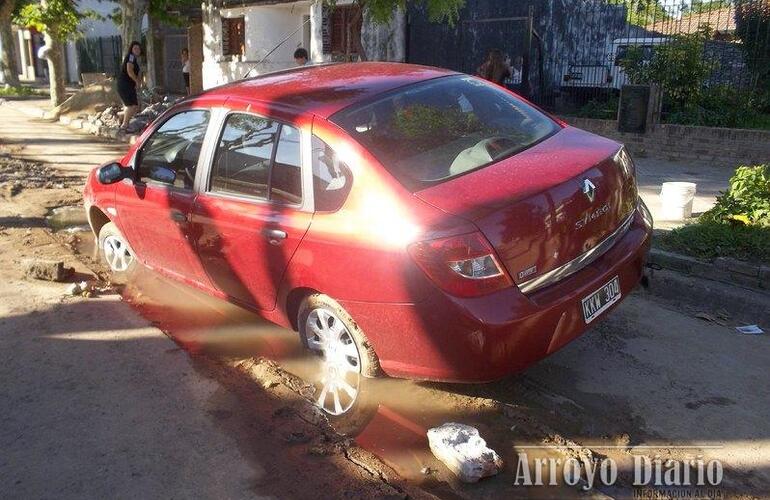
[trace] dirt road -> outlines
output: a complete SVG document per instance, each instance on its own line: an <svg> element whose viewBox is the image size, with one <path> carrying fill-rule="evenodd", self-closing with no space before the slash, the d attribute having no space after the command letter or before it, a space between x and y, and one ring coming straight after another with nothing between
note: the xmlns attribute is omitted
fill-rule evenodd
<svg viewBox="0 0 770 500"><path fill-rule="evenodd" d="M663 300L641 289L579 340L523 374L487 385L447 385L383 379L368 383L356 412L334 425L356 441L343 442L310 412L301 395L304 383L281 370L311 378L315 365L302 354L296 334L264 323L253 315L140 269L119 297L109 294L93 299L63 297L64 285L25 280L19 269L20 258L29 255L62 257L86 277L94 270L87 233L77 242L65 231L50 233L43 218L48 208L77 202L77 168L61 187L26 189L13 197L0 189L0 441L0 492L35 497L157 496L236 497L271 495L280 497L422 495L415 487L444 498L631 496L640 491L631 484L633 457L718 460L724 465L724 480L715 491L740 497L765 497L770 491L770 384L766 374L770 353L770 336L739 336L732 327L752 320L721 309L717 301L695 306ZM461 485L429 452L424 431L449 420L474 425L507 462L502 474L475 485ZM614 486L586 490L564 484L525 487L517 479L521 452L529 459L612 458L619 464L620 477ZM717 324L695 317L703 311L719 319ZM651 286L666 286L660 273ZM721 285L709 284L718 298ZM261 359L276 359L282 369Z"/></svg>
<svg viewBox="0 0 770 500"><path fill-rule="evenodd" d="M65 170L14 161L6 153L32 158L21 139L9 144L0 137L0 451L0 498L251 498L255 497L308 498L322 492L330 497L404 496L410 487L401 487L395 474L370 455L342 441L313 413L307 413L308 403L292 393L276 396L214 359L190 355L116 293L108 290L92 298L68 296L67 285L24 278L21 265L25 258L62 260L77 271L69 282L98 281L88 258L74 256L80 237L65 231L55 236L47 227L46 216L51 208L77 204L91 152L83 158L70 148ZM0 122L19 115L0 106ZM86 142L90 138L67 134L67 142Z"/></svg>

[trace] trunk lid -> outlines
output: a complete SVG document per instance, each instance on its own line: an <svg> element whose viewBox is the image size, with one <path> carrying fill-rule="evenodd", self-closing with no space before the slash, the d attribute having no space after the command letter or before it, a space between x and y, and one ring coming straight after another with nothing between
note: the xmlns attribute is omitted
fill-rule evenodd
<svg viewBox="0 0 770 500"><path fill-rule="evenodd" d="M630 158L625 166L618 153L621 144L568 126L551 137L529 149L504 160L416 193L417 197L452 215L463 217L475 223L494 247L514 282L520 284L541 276L577 258L613 234L630 215L637 203L637 190Z"/></svg>

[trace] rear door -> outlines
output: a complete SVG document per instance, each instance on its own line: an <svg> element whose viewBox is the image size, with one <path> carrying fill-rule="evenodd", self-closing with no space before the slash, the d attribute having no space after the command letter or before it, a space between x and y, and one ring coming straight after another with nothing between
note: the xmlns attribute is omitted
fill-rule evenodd
<svg viewBox="0 0 770 500"><path fill-rule="evenodd" d="M202 182L200 193L193 206L191 220L197 251L206 273L215 287L237 302L264 310L275 308L277 291L289 261L309 226L312 218L312 201L305 191L302 147L311 140L296 126L247 112L232 112L226 116L212 157L210 169Z"/></svg>

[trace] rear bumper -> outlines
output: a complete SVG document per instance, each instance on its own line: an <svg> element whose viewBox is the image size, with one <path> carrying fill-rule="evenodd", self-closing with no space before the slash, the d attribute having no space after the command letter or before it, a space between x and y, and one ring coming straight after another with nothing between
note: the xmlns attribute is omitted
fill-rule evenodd
<svg viewBox="0 0 770 500"><path fill-rule="evenodd" d="M646 208L640 204L625 235L603 255L581 270L557 283L526 295L513 287L479 298L454 298L438 291L419 304L382 304L351 302L342 303L374 345L384 371L391 376L421 379L464 382L492 381L522 370L559 349L582 334L588 327L583 319L581 300L614 277L619 276L622 301L636 286L641 279L651 240L651 219ZM594 324L616 307L617 303L595 320Z"/></svg>

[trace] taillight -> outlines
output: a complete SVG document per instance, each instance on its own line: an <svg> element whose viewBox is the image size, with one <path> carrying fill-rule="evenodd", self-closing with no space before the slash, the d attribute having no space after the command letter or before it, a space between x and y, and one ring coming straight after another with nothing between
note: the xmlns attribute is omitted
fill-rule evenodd
<svg viewBox="0 0 770 500"><path fill-rule="evenodd" d="M434 283L443 290L453 295L461 297L474 297L490 293L511 286L512 281L498 261L491 246L481 233L476 232L463 235L414 243L407 247L410 255Z"/></svg>

